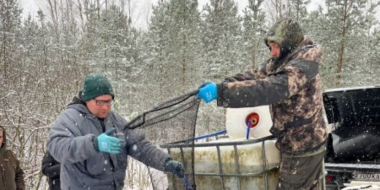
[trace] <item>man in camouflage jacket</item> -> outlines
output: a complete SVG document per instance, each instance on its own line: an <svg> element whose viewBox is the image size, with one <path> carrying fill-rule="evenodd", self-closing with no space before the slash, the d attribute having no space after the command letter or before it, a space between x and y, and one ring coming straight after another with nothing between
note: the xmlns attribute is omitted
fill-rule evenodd
<svg viewBox="0 0 380 190"><path fill-rule="evenodd" d="M276 147L281 151L280 175L277 189L318 189L318 179L322 173L325 142L327 135L325 122L322 115L323 102L322 97L322 83L318 68L321 63L322 55L322 49L320 45L316 45L307 37L303 33L298 23L290 19L283 19L276 22L268 32L265 38L265 43L269 47L271 58L254 71L250 71L227 78L221 85L209 82L202 85L199 90L198 97L202 98L207 103L217 98L218 106L235 108L246 107L253 107L263 105L270 105L273 126L270 131L277 137Z"/></svg>

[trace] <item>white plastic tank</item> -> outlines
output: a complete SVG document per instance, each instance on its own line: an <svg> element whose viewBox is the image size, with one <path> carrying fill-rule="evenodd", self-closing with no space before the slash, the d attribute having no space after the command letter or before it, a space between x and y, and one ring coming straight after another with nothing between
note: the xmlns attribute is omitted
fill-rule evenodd
<svg viewBox="0 0 380 190"><path fill-rule="evenodd" d="M269 110L269 106L265 105L267 106L263 106L244 108L226 108L226 124L227 135L232 139L238 139L247 138L247 133L249 138L261 138L266 136L270 136L271 134L269 130L273 123L271 117ZM250 126L248 131L248 123Z"/></svg>
<svg viewBox="0 0 380 190"><path fill-rule="evenodd" d="M200 143L195 143L201 147L195 147L194 152L194 169L196 174L195 178L197 189L206 190L245 190L249 189L256 190L265 190L266 186L270 190L275 190L278 182L278 172L277 168L280 161L280 154L278 150L275 146L275 139L258 142L256 139L272 135L269 130L272 125L272 122L268 106L259 106L261 107L243 108L228 108L226 115L226 126L228 138L224 138L212 141ZM174 148L170 148L170 154L174 159L184 161L186 168L191 168L191 147ZM169 175L169 190L173 189L180 190L184 189L182 181ZM253 173L259 173L270 168L275 168L265 175L258 175L252 176ZM251 124L248 131L247 123ZM221 171L224 175L219 175ZM236 177L237 173L241 177ZM213 146L207 146L212 143Z"/></svg>
<svg viewBox="0 0 380 190"><path fill-rule="evenodd" d="M255 190L265 190L266 186L267 186L269 190L275 190L278 182L278 170L275 169L267 173L267 181L266 182L263 175L251 176L247 176L253 173L263 172L265 167L267 169L279 166L280 156L279 152L275 146L275 140L269 140L264 142L264 146L262 142L251 144L240 144L241 140L227 138L214 141L207 142L204 144L213 143L232 143L228 146L219 146L221 166L219 162L217 146L201 147L196 147L194 151L194 169L196 174L195 179L197 189L206 190L246 190L250 189ZM186 168L191 168L191 148L182 148L183 153L183 157L182 157L180 148L171 148L170 153L173 159L180 160L185 159L184 163ZM169 176L169 190L184 190L183 183L179 178L174 178ZM236 146L236 152L238 156L238 165L239 171L237 171L235 153L235 149L233 143L239 143ZM263 159L263 147L265 147L265 159ZM247 177L235 177L236 174L240 174ZM220 172L228 176L221 177ZM173 183L173 178L177 182ZM208 175L201 175L203 174L210 174Z"/></svg>

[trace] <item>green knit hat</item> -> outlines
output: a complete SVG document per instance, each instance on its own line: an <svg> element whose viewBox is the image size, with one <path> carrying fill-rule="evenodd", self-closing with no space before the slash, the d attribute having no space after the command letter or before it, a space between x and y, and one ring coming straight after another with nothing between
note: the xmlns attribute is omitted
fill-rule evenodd
<svg viewBox="0 0 380 190"><path fill-rule="evenodd" d="M89 75L85 78L83 87L81 97L84 102L95 98L102 95L107 95L107 94L111 95L114 100L114 94L112 86L108 80L104 75L96 74L91 74L93 75Z"/></svg>

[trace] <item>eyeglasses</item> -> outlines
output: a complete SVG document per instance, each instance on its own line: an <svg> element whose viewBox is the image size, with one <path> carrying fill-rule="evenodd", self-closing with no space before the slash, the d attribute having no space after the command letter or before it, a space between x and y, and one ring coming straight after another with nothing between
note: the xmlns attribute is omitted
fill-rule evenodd
<svg viewBox="0 0 380 190"><path fill-rule="evenodd" d="M96 103L97 106L109 105L113 105L114 104L114 100L105 100L107 101L103 100L98 100L94 99Z"/></svg>

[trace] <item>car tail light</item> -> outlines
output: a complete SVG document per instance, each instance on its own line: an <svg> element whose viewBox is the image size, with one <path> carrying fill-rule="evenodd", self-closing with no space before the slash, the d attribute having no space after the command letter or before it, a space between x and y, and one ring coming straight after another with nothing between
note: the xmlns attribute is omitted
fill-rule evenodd
<svg viewBox="0 0 380 190"><path fill-rule="evenodd" d="M336 177L332 176L327 175L325 178L326 182L334 182L335 178Z"/></svg>
<svg viewBox="0 0 380 190"><path fill-rule="evenodd" d="M250 121L250 125L249 128L251 128L251 129L255 127L259 124L260 118L259 114L254 112L252 114L251 112L248 116L247 114L246 120L246 124L247 126Z"/></svg>

